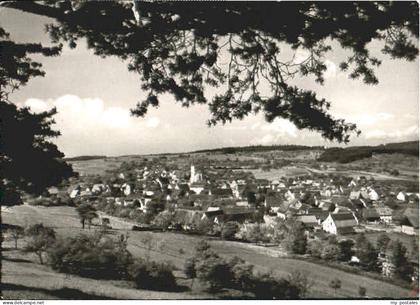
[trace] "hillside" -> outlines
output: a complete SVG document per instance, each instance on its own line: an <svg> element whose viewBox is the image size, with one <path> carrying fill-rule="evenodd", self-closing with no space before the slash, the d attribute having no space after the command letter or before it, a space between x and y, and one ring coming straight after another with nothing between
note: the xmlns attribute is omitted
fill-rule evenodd
<svg viewBox="0 0 420 305"><path fill-rule="evenodd" d="M236 147L224 147L212 149L199 150L185 153L171 153L153 154L153 156L162 156L190 154L220 154L222 155L237 154L277 152L287 152L291 154L295 152L314 151L319 151L321 154L317 161L328 162L348 163L366 158L370 158L376 154L399 154L418 157L419 151L419 141L409 141L411 142L391 143L374 146L352 146L344 148L337 147L327 148L320 146L290 145L276 145L266 146L260 145ZM93 160L102 161L107 160L107 156L96 155L92 156L80 156L69 158L65 158L66 161L88 161ZM112 161L126 159L130 160L139 157L134 155L124 156L109 158Z"/></svg>
<svg viewBox="0 0 420 305"><path fill-rule="evenodd" d="M281 151L287 151L308 150L312 150L316 149L317 150L324 148L320 146L314 146L292 145L272 145L270 146L257 145L253 146L231 147L226 147L214 149L200 150L191 153L215 153L213 152L229 154L248 152L260 152L280 150Z"/></svg>
<svg viewBox="0 0 420 305"><path fill-rule="evenodd" d="M107 158L106 156L94 155L88 156L90 155L85 155L87 156L79 156L67 158L63 158L67 161L86 161L90 160L103 159Z"/></svg>
<svg viewBox="0 0 420 305"><path fill-rule="evenodd" d="M318 161L328 162L349 163L358 160L371 157L376 154L394 154L396 153L418 157L419 151L419 141L410 141L412 142L391 143L383 145L373 146L359 146L343 148L330 148L325 150L319 158Z"/></svg>

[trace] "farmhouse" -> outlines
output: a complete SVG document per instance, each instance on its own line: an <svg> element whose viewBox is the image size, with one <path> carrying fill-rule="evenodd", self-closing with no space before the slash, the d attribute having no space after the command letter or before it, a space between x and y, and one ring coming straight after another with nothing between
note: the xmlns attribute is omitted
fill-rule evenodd
<svg viewBox="0 0 420 305"><path fill-rule="evenodd" d="M323 221L322 226L323 230L331 234L347 234L354 233L354 227L358 225L358 222L353 213L344 213L334 214L330 213L328 217Z"/></svg>

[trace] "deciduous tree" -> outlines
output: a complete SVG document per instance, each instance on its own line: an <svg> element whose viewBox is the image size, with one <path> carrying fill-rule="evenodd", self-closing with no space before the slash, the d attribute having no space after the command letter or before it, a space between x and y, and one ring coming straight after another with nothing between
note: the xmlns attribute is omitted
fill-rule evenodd
<svg viewBox="0 0 420 305"><path fill-rule="evenodd" d="M43 259L43 254L53 245L56 239L56 233L52 228L46 227L42 224L36 224L31 226L26 229L25 234L29 239L24 249L26 251L35 253L38 257L41 264L45 263Z"/></svg>

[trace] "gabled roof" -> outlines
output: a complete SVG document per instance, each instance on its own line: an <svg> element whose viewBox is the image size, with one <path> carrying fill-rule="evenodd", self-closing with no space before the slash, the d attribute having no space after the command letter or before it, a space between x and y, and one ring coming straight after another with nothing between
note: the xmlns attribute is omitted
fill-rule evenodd
<svg viewBox="0 0 420 305"><path fill-rule="evenodd" d="M286 199L282 198L280 194L276 195L270 194L272 195L267 195L265 198L266 206L269 207L278 207L282 205L282 204L285 200Z"/></svg>
<svg viewBox="0 0 420 305"><path fill-rule="evenodd" d="M230 207L224 207L223 209L223 213L226 215L231 215L248 214L252 214L256 212L256 209L254 208L242 207L236 206L232 206Z"/></svg>
<svg viewBox="0 0 420 305"><path fill-rule="evenodd" d="M375 208L368 208L363 210L363 217L366 219L378 219L381 217Z"/></svg>
<svg viewBox="0 0 420 305"><path fill-rule="evenodd" d="M328 217L329 213L328 211L325 211L319 208L311 208L307 210L308 214L309 215L313 215L318 219L322 221L323 221Z"/></svg>
<svg viewBox="0 0 420 305"><path fill-rule="evenodd" d="M339 228L348 227L352 227L357 225L357 222L353 214L351 213L338 213L336 214L330 214L334 222L336 227Z"/></svg>
<svg viewBox="0 0 420 305"><path fill-rule="evenodd" d="M212 189L211 190L211 194L215 196L233 196L232 190L228 188L224 189L220 188L214 188Z"/></svg>
<svg viewBox="0 0 420 305"><path fill-rule="evenodd" d="M316 215L299 215L298 217L297 215L296 221L301 222L306 225L313 226L319 225L318 224L318 222L315 216Z"/></svg>
<svg viewBox="0 0 420 305"><path fill-rule="evenodd" d="M388 207L384 206L382 207L377 207L376 209L379 215L382 216L392 216L392 212L394 211Z"/></svg>
<svg viewBox="0 0 420 305"><path fill-rule="evenodd" d="M415 228L419 228L419 210L414 208L407 208L404 212L404 214L403 214L407 219L410 224Z"/></svg>

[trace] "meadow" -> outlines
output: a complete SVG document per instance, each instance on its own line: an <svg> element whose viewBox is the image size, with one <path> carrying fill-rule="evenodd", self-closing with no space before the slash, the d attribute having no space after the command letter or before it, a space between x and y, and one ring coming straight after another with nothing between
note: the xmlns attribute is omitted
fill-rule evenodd
<svg viewBox="0 0 420 305"><path fill-rule="evenodd" d="M278 276L285 277L295 271L300 271L306 274L313 280L314 284L309 294L308 298L347 298L358 297L359 286L367 287L367 296L377 298L402 298L410 296L410 290L389 283L364 276L347 272L327 266L303 260L283 257L281 252L250 244L214 239L205 237L216 252L225 257L239 256L250 263L255 265L257 271L271 271ZM168 293L133 289L120 282L93 280L56 273L46 266L38 265L35 255L25 254L18 250L10 250L11 244L6 244L9 248L2 257L2 282L4 286L3 297L8 298L14 298L16 293L34 298L55 297L60 289L74 289L89 296L105 298L136 299L162 299L211 298L215 296L210 296L195 288L191 291ZM170 232L142 232L129 230L131 224L117 218L111 218L112 235L128 234L128 250L135 256L150 256L153 260L162 261L170 261L176 268L175 274L179 283L190 286L182 271L185 259L193 255L194 247L204 237ZM67 207L36 207L25 205L2 209L2 223L25 226L41 222L48 226L53 227L61 237L73 236L82 232L89 233L94 232L95 228L82 230L75 208ZM342 288L335 292L328 285L333 278L339 278L342 282ZM144 239L151 239L150 247L146 246ZM21 240L18 247L22 246Z"/></svg>

